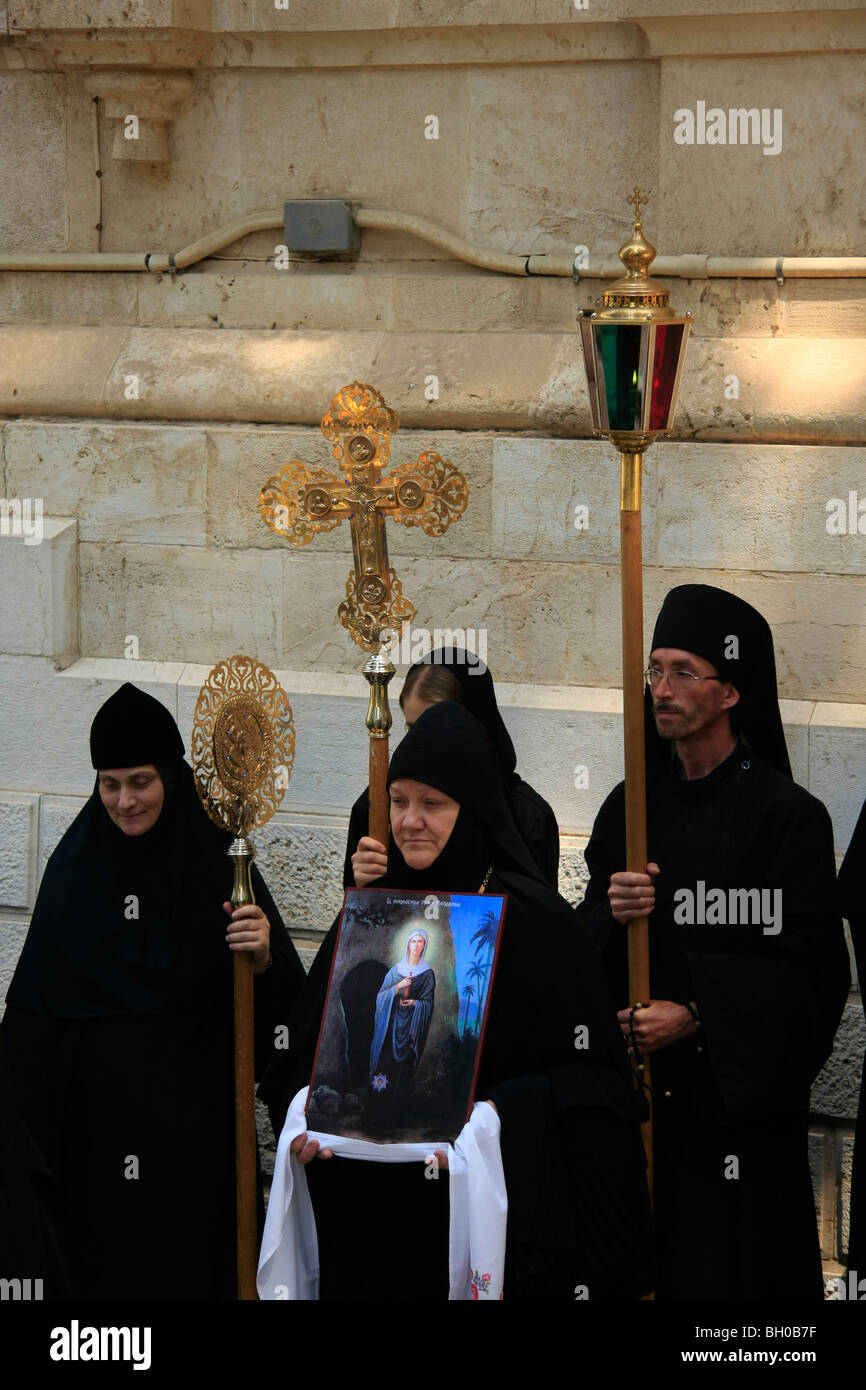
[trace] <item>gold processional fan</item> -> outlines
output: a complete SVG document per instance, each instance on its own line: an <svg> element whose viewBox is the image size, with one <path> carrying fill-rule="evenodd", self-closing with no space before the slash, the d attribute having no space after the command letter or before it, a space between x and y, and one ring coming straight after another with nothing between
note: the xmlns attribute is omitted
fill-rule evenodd
<svg viewBox="0 0 866 1390"><path fill-rule="evenodd" d="M272 671L251 657L236 655L213 666L200 691L195 710L191 750L197 791L209 818L234 836L227 853L235 869L231 901L234 908L255 903L249 871L256 851L248 838L249 831L266 823L275 812L288 785L294 756L295 736L291 705ZM234 951L235 1108L238 1299L256 1300L256 1141L254 1095L253 964L249 951Z"/></svg>
<svg viewBox="0 0 866 1390"><path fill-rule="evenodd" d="M295 737L292 713L288 698L271 670L250 657L237 655L213 667L199 693L194 719L192 753L197 790L208 816L239 839L245 839L249 831L266 823L274 814L288 785L294 755Z"/></svg>

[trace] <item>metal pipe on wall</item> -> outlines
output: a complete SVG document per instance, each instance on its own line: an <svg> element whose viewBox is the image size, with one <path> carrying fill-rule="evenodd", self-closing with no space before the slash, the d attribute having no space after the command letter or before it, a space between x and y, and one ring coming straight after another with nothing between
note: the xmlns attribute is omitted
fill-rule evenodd
<svg viewBox="0 0 866 1390"><path fill-rule="evenodd" d="M14 253L0 255L0 271L84 271L169 273L186 269L253 233L283 228L283 212L279 211L250 216L201 237L175 253L154 252ZM483 269L518 276L552 276L580 279L615 279L622 271L617 256L590 258L586 267L576 267L573 256L521 255L483 249L426 219L415 215L361 207L355 211L355 223L362 228L404 232L448 252L453 258ZM664 277L693 278L756 278L782 280L790 278L861 278L866 276L866 257L715 257L698 254L658 257L654 263L654 274Z"/></svg>

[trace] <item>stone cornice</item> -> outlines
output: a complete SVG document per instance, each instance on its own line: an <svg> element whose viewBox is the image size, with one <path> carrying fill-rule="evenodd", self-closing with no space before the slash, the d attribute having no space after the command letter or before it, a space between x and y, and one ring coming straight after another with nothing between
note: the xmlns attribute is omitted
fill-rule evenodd
<svg viewBox="0 0 866 1390"><path fill-rule="evenodd" d="M800 53L859 51L866 49L866 11L839 11L829 13L778 13L699 16L687 15L645 16L637 20L648 41L647 57L717 57L762 54L779 56Z"/></svg>
<svg viewBox="0 0 866 1390"><path fill-rule="evenodd" d="M866 48L866 13L861 9L806 10L792 13L671 14L669 5L665 14L613 17L598 10L584 12L582 22L366 29L227 32L174 28L121 30L114 28L15 31L14 27L0 50L0 68L58 71L103 67L273 69L497 66L638 60L642 58L732 56L861 51Z"/></svg>
<svg viewBox="0 0 866 1390"><path fill-rule="evenodd" d="M368 375L374 361L378 386L398 411L404 426L442 429L536 431L567 438L592 436L581 353L576 333L353 331L316 332L56 325L17 324L0 327L0 413L8 415L155 420L319 424L322 400L333 394L335 382ZM694 338L684 376L676 425L677 438L716 441L858 445L866 443L860 364L863 355L849 339L807 337L796 339ZM422 383L430 372L438 377L439 400L425 400ZM737 379L738 397L728 401L723 390L727 378Z"/></svg>
<svg viewBox="0 0 866 1390"><path fill-rule="evenodd" d="M84 69L99 66L311 69L535 64L636 60L646 55L646 39L635 23L593 23L539 26L505 25L492 29L473 27L420 30L398 30L198 35L178 31L158 33L102 31L27 33L0 51L0 66L48 70Z"/></svg>

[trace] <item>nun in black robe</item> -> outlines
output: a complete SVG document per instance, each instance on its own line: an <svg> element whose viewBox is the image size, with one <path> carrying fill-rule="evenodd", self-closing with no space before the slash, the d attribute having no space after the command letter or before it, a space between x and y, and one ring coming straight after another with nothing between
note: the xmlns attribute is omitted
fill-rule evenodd
<svg viewBox="0 0 866 1390"><path fill-rule="evenodd" d="M697 1005L698 1033L652 1052L656 1224L659 1273L657 1296L663 1299L821 1299L822 1270L807 1155L810 1086L831 1049L850 981L847 953L835 904L833 832L825 806L793 782L779 712L771 631L760 614L740 599L708 586L687 585L670 591L661 610L650 649L669 648L694 653L711 662L739 690L733 751L705 777L681 779L672 746L657 737L647 691L647 804L648 862L660 866L649 923L651 998ZM616 1010L628 1009L627 929L613 918L607 894L611 875L625 868L624 784L618 785L598 813L585 855L591 878L577 918L594 932L605 955ZM781 890L781 921L763 925L677 923L675 893L700 881L725 893L738 889ZM736 667L724 658L733 634L740 640Z"/></svg>
<svg viewBox="0 0 866 1390"><path fill-rule="evenodd" d="M214 1299L235 1297L232 954L225 940L233 875L225 853L231 837L209 821L199 801L175 722L160 703L127 683L100 709L91 732L92 763L101 770L155 765L164 788L162 809L154 826L141 835L127 835L108 817L97 786L48 862L20 960L8 993L3 1029L22 1117L57 1185L60 1230L75 1297L123 1299ZM260 1071L272 1051L275 1033L304 978L302 966L265 884L253 868L254 896L270 923L271 966L255 976L256 1060Z"/></svg>
<svg viewBox="0 0 866 1390"><path fill-rule="evenodd" d="M537 871L545 882L557 890L560 850L558 825L553 810L540 794L517 774L515 749L498 707L491 673L482 659L457 647L433 650L410 668L405 677L401 700L410 692L431 703L446 698L458 700L484 726L493 747L507 805L515 825ZM351 809L342 885L347 888L355 886L352 858L361 838L368 835L369 817L369 789L365 789ZM460 691L446 696L426 685L431 679L435 686L439 672L449 672Z"/></svg>
<svg viewBox="0 0 866 1390"><path fill-rule="evenodd" d="M509 813L494 752L480 724L458 703L441 701L425 711L393 753L388 780L408 779L435 787L459 803L459 814L447 843L429 869L410 870L392 839L388 872L374 886L509 895L475 1098L495 1102L501 1122L501 1149L509 1203L504 1298L574 1301L579 1285L591 1300L635 1298L652 1289L650 1215L637 1103L623 1040L608 1007L601 962L566 902L542 882ZM312 1161L306 1168L319 1239L321 1299L440 1299L448 1296L448 1176L424 1181L424 1164L381 1164L337 1158ZM293 1016L290 1053L273 1060L259 1089L280 1129L293 1094L309 1081L338 928L337 921L321 946ZM583 1025L590 1045L578 1048L574 1038Z"/></svg>
<svg viewBox="0 0 866 1390"><path fill-rule="evenodd" d="M863 882L866 871L866 801L862 809L839 873L838 881L839 909L849 922L859 981L861 1003L866 1008L863 991L866 986L866 887ZM857 1271L861 1278L866 1276L866 1059L864 1059L856 1124L851 1189L850 1223L847 1263L849 1271Z"/></svg>

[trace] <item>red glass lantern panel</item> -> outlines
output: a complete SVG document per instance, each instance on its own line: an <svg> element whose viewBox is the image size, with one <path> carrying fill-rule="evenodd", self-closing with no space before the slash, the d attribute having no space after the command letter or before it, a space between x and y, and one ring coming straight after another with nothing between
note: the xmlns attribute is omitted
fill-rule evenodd
<svg viewBox="0 0 866 1390"><path fill-rule="evenodd" d="M650 431L664 430L668 428L675 403L674 395L683 341L684 323L668 323L657 325L652 366L650 411L648 427Z"/></svg>

